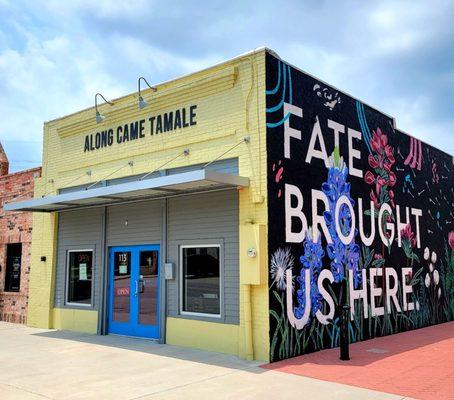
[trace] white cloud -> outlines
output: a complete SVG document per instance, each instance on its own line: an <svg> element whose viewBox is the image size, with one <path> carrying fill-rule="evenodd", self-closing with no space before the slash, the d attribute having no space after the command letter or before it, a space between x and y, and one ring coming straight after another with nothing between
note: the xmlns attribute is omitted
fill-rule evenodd
<svg viewBox="0 0 454 400"><path fill-rule="evenodd" d="M0 99L1 114L8 117L3 119L0 129L0 140L5 141L5 148L12 162L12 170L33 165L28 161L38 161L39 165L41 158L41 150L42 126L43 122L92 105L94 94L101 89L106 96L117 97L128 91L123 82L105 72L103 55L98 52L96 46L84 40L77 42L66 37L59 35L48 40L28 39L22 51L9 48L0 50L0 84L3 89ZM19 141L32 150L25 156L20 150Z"/></svg>
<svg viewBox="0 0 454 400"><path fill-rule="evenodd" d="M402 52L414 50L435 38L439 32L440 26L433 22L441 19L452 6L448 1L442 0L435 0L429 4L424 2L412 2L411 6L406 2L380 2L371 10L368 22L370 37L368 37L370 43L375 45L378 51L388 54L394 54L398 57Z"/></svg>
<svg viewBox="0 0 454 400"><path fill-rule="evenodd" d="M376 3L343 2L341 6L323 2L289 2L284 6L264 0L257 11L253 5L240 2L225 3L214 0L205 6L193 7L156 1L81 0L68 2L53 0L28 2L0 0L0 115L5 117L0 125L0 137L13 160L41 160L42 122L94 105L94 93L99 91L108 98L113 98L136 90L137 76L144 75L152 84L203 68L263 44L272 47L287 61L395 117L399 127L436 145L443 146L452 135L453 116L446 115L441 122L437 116L452 99L445 94L454 91L454 52L447 36L453 33L451 20L454 15L454 8L449 0L439 0L429 3L387 1ZM436 74L430 78L431 68L437 68ZM28 141L18 146L17 140ZM443 62L433 61L434 55ZM21 150L26 147L26 157Z"/></svg>
<svg viewBox="0 0 454 400"><path fill-rule="evenodd" d="M67 16L71 17L80 12L92 13L97 15L100 17L118 17L127 18L136 17L151 6L153 2L145 0L124 1L110 0L99 0L95 1L89 0L74 0L70 1L48 0L40 4L45 7L52 13L58 14L60 16Z"/></svg>
<svg viewBox="0 0 454 400"><path fill-rule="evenodd" d="M115 53L120 55L134 65L135 73L140 73L140 71L154 71L159 75L168 75L169 69L174 71L177 70L181 74L192 72L196 71L214 64L223 58L215 55L207 57L194 56L193 58L186 57L176 54L164 51L136 38L129 36L119 36L115 35L111 42L115 49Z"/></svg>

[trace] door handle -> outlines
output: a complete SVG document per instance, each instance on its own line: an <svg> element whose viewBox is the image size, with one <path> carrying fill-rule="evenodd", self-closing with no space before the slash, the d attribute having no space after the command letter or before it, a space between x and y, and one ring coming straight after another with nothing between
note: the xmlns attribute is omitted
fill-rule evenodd
<svg viewBox="0 0 454 400"><path fill-rule="evenodd" d="M140 295L142 293L144 293L144 287L145 285L143 279L140 279L139 282L139 291Z"/></svg>

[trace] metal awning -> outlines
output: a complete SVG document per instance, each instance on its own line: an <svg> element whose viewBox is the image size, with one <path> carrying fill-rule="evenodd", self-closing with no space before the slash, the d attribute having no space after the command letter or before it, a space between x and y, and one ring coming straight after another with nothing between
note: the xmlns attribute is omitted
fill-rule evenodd
<svg viewBox="0 0 454 400"><path fill-rule="evenodd" d="M106 205L157 198L162 198L177 195L194 193L220 189L224 189L249 186L249 179L235 174L217 172L211 170L201 169L192 171L163 176L155 178L134 181L126 183L83 190L17 202L4 204L4 211L19 211L50 212Z"/></svg>

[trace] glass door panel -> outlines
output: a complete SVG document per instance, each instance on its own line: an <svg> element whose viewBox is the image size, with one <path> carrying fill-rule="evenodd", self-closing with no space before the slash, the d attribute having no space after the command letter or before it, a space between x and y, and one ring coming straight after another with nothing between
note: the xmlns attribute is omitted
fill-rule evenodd
<svg viewBox="0 0 454 400"><path fill-rule="evenodd" d="M158 250L141 250L139 257L139 282L138 286L139 288L138 292L139 300L139 324L144 325L157 325L158 287Z"/></svg>
<svg viewBox="0 0 454 400"><path fill-rule="evenodd" d="M113 321L120 322L128 322L130 319L130 308L131 302L130 298L131 292L131 251L123 251L121 252L114 252L114 267L113 276L114 280L113 289Z"/></svg>

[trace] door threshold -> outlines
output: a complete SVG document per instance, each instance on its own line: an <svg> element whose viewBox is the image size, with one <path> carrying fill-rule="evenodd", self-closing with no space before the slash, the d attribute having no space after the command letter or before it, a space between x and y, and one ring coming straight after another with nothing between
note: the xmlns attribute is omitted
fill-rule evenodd
<svg viewBox="0 0 454 400"><path fill-rule="evenodd" d="M107 335L111 336L115 336L127 338L136 339L146 340L147 341L154 342L157 344L163 344L165 343L160 343L160 339L137 336L125 335L114 333L108 333Z"/></svg>

